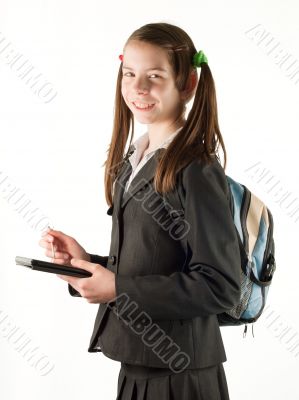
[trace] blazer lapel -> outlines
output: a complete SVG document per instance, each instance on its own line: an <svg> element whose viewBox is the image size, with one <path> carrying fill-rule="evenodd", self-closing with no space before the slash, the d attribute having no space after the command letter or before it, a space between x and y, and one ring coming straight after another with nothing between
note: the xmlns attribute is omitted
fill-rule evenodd
<svg viewBox="0 0 299 400"><path fill-rule="evenodd" d="M126 184L132 171L132 167L129 160L127 161L130 165L125 170L124 175L127 175L121 180L122 186L119 191L119 195L121 200L120 205L121 208L125 207L129 200L139 191L145 186L149 184L154 178L156 169L158 162L158 157L162 149L160 147L154 154L142 167L137 173L131 182L127 191L124 192L125 183Z"/></svg>
<svg viewBox="0 0 299 400"><path fill-rule="evenodd" d="M123 194L125 186L125 185L132 171L132 167L129 160L125 160L122 168L118 177L115 182L115 188L113 196L113 203L117 217L119 214Z"/></svg>

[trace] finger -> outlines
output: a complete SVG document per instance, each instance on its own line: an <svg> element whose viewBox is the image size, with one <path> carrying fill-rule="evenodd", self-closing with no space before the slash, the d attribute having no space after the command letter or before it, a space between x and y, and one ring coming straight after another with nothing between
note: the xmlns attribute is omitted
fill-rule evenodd
<svg viewBox="0 0 299 400"><path fill-rule="evenodd" d="M58 239L65 240L66 236L67 237L69 236L60 231L52 229L51 228L48 232L48 234L49 234Z"/></svg>
<svg viewBox="0 0 299 400"><path fill-rule="evenodd" d="M63 245L58 239L54 238L51 236L47 237L46 237L40 240L39 242L41 246L47 249L52 249L52 244L55 252L59 250L61 251L65 249Z"/></svg>
<svg viewBox="0 0 299 400"><path fill-rule="evenodd" d="M46 249L45 255L49 257L50 257L50 253L48 252L51 252L51 256L53 256L53 251L54 249L55 255L55 257L59 258L60 257L56 256L58 248L57 245L54 245L53 244L47 242L48 241L42 241L42 239L39 243L42 248ZM60 251L61 258L64 258L64 255L62 254L67 254L69 253L61 252ZM53 249L52 246L52 245L53 245Z"/></svg>
<svg viewBox="0 0 299 400"><path fill-rule="evenodd" d="M40 239L39 242L38 242L41 247L47 248L51 248L51 243L55 246L53 247L56 247L57 250L57 244L54 244L54 242L50 242L49 241L44 239Z"/></svg>
<svg viewBox="0 0 299 400"><path fill-rule="evenodd" d="M50 257L50 261L49 262L62 265L68 266L72 266L69 262L63 259L54 258Z"/></svg>
<svg viewBox="0 0 299 400"><path fill-rule="evenodd" d="M66 253L62 252L56 252L56 249L55 251L55 260L57 259L61 259L65 261L69 261L70 259L70 255ZM48 248L46 252L45 251L45 255L50 258L52 258L53 257L52 250Z"/></svg>
<svg viewBox="0 0 299 400"><path fill-rule="evenodd" d="M54 237L52 235L48 234L46 235L41 239L48 241L49 242L54 242Z"/></svg>
<svg viewBox="0 0 299 400"><path fill-rule="evenodd" d="M77 259L73 258L71 260L71 264L72 266L84 269L92 273L94 272L96 268L96 264L92 263L89 262L81 259Z"/></svg>
<svg viewBox="0 0 299 400"><path fill-rule="evenodd" d="M42 231L41 232L41 236L45 235L46 234L50 231L51 228L48 226Z"/></svg>
<svg viewBox="0 0 299 400"><path fill-rule="evenodd" d="M52 245L56 247L57 250L58 248L57 244L58 246L59 241L55 240L54 242L53 238L47 237L40 239L38 243L39 243L39 245L45 248L48 248L50 246L52 249Z"/></svg>

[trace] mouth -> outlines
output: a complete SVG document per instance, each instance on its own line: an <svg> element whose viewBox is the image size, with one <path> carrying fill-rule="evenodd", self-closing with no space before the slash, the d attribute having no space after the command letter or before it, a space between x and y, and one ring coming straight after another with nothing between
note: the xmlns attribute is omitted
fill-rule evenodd
<svg viewBox="0 0 299 400"><path fill-rule="evenodd" d="M148 111L153 109L155 105L155 103L142 103L134 102L132 103L137 110L142 111Z"/></svg>

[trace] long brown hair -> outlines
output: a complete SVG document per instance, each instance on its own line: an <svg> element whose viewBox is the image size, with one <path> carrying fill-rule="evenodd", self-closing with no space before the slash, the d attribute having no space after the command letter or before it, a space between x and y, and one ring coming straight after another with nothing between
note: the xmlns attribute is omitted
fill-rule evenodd
<svg viewBox="0 0 299 400"><path fill-rule="evenodd" d="M220 162L218 151L220 143L224 153L224 170L226 166L226 151L218 123L217 104L215 86L211 71L207 63L202 63L200 77L197 86L192 107L183 127L170 143L167 148L161 152L154 179L154 188L158 193L163 194L173 189L176 181L176 174L185 166L196 158L208 163L216 156ZM179 27L168 23L149 23L134 31L127 40L125 47L130 40L140 40L161 47L166 51L169 63L173 68L176 88L180 91L186 90L191 71L195 69L192 65L193 56L197 51L191 39L185 31ZM130 129L131 127L131 134L129 142L129 147L134 137L134 115L125 103L121 93L122 71L122 63L120 63L116 88L113 130L111 142L107 151L108 155L104 164L105 168L105 198L110 207L113 202L113 186L123 162ZM184 105L180 119L185 112L186 107ZM198 79L196 68L195 73Z"/></svg>

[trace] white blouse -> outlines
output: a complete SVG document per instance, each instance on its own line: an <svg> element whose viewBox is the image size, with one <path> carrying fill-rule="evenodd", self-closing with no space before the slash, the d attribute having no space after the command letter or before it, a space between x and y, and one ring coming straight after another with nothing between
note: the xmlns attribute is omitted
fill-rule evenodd
<svg viewBox="0 0 299 400"><path fill-rule="evenodd" d="M144 151L148 146L149 142L148 132L145 133L140 137L133 143L135 150L128 159L130 161L132 168L132 172L126 184L124 191L126 192L131 182L134 178L138 172L143 166L154 154L158 149L163 147L166 148L179 131L183 128L181 127L173 133L162 143L153 150L141 158Z"/></svg>

